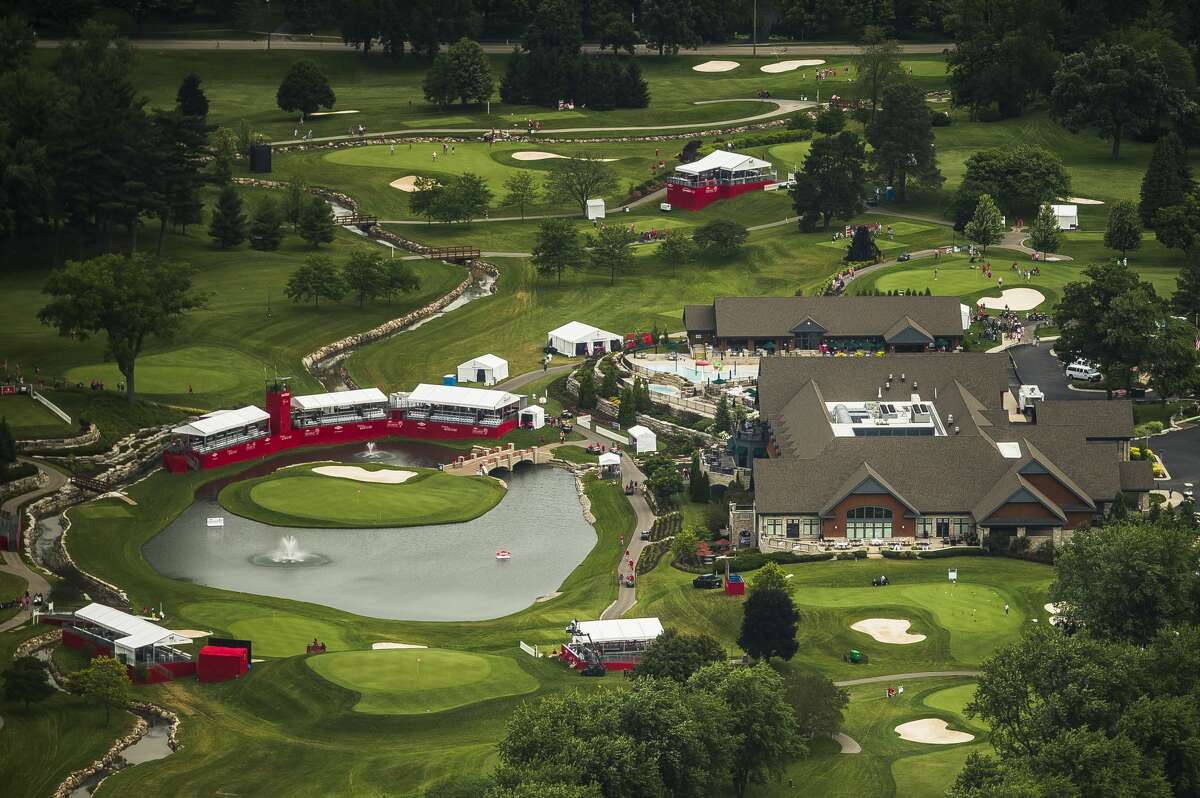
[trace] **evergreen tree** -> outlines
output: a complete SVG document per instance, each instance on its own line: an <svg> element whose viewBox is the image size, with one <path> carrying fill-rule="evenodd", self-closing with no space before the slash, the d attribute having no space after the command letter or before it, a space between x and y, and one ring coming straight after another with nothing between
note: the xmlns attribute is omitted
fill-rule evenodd
<svg viewBox="0 0 1200 798"><path fill-rule="evenodd" d="M587 362L579 369L578 384L578 394L577 403L579 408L586 409L594 409L596 406L596 396L593 373L593 369L591 363Z"/></svg>
<svg viewBox="0 0 1200 798"><path fill-rule="evenodd" d="M698 494L701 470L701 463L698 451L693 451L689 468L688 494L693 502L697 502L701 500L697 498Z"/></svg>
<svg viewBox="0 0 1200 798"><path fill-rule="evenodd" d="M299 233L300 237L317 249L321 243L328 243L333 241L335 236L335 227L332 207L323 198L314 195L309 198L302 209L299 221Z"/></svg>
<svg viewBox="0 0 1200 798"><path fill-rule="evenodd" d="M206 118L209 110L209 103L201 85L201 80L197 73L190 73L183 78L177 93L176 101L178 110L186 116L195 117L202 119Z"/></svg>
<svg viewBox="0 0 1200 798"><path fill-rule="evenodd" d="M731 424L731 417L726 397L723 393L719 398L715 410L714 429L719 432L729 432Z"/></svg>
<svg viewBox="0 0 1200 798"><path fill-rule="evenodd" d="M643 76L639 66L634 59L629 59L625 65L623 79L617 103L619 107L638 108L648 107L650 100L650 94L648 85Z"/></svg>
<svg viewBox="0 0 1200 798"><path fill-rule="evenodd" d="M220 192L213 210L208 233L222 250L239 244L246 238L246 221L243 211L243 201L237 190L231 185L225 185Z"/></svg>
<svg viewBox="0 0 1200 798"><path fill-rule="evenodd" d="M645 380L639 377L635 377L634 386L635 386L636 402L637 409L639 413L648 413L651 409L652 402L650 395L649 383Z"/></svg>
<svg viewBox="0 0 1200 798"><path fill-rule="evenodd" d="M1110 213L1104 237L1104 245L1110 249L1120 250L1123 258L1128 251L1138 249L1141 243L1142 229L1137 205L1130 201L1121 201L1115 204Z"/></svg>
<svg viewBox="0 0 1200 798"><path fill-rule="evenodd" d="M907 201L907 187L909 179L928 185L940 185L943 179L937 166L931 115L924 99L923 91L910 84L900 83L887 87L883 92L883 106L876 117L872 108L873 123L867 127L867 138L872 146L871 158L876 175L896 187L898 202Z"/></svg>
<svg viewBox="0 0 1200 798"><path fill-rule="evenodd" d="M5 417L0 417L0 471L5 467L17 461L17 454L15 442L11 429Z"/></svg>
<svg viewBox="0 0 1200 798"><path fill-rule="evenodd" d="M603 376L599 392L603 396L607 398L616 396L619 390L618 376L616 368L608 358L602 361L600 366Z"/></svg>
<svg viewBox="0 0 1200 798"><path fill-rule="evenodd" d="M979 246L984 253L989 245L1000 242L1003 231L1003 223L1001 215L990 195L984 194L979 197L970 221L966 224L964 232L968 239Z"/></svg>
<svg viewBox="0 0 1200 798"><path fill-rule="evenodd" d="M278 249L281 243L283 235L282 227L283 217L279 202L272 197L266 196L255 207L249 231L249 239L251 248L261 251L273 251Z"/></svg>
<svg viewBox="0 0 1200 798"><path fill-rule="evenodd" d="M618 424L623 428L627 428L636 424L637 404L636 394L632 385L627 385L622 389L620 393L618 413Z"/></svg>
<svg viewBox="0 0 1200 798"><path fill-rule="evenodd" d="M39 703L53 696L57 692L48 677L46 664L34 656L25 656L14 659L9 668L0 675L4 683L4 698L12 702L21 701L27 711L31 703Z"/></svg>
<svg viewBox="0 0 1200 798"><path fill-rule="evenodd" d="M1030 228L1030 242L1033 248L1040 252L1057 252L1061 241L1061 237L1053 210L1049 204L1042 204L1034 221Z"/></svg>
<svg viewBox="0 0 1200 798"><path fill-rule="evenodd" d="M1139 210L1143 226L1153 228L1158 210L1167 207L1182 204L1194 186L1185 150L1179 138L1172 132L1167 132L1156 141L1150 162L1141 185Z"/></svg>
<svg viewBox="0 0 1200 798"><path fill-rule="evenodd" d="M1176 278L1176 291L1172 299L1172 308L1177 313L1193 323L1200 319L1200 252L1192 252L1189 257L1187 262L1182 268Z"/></svg>
<svg viewBox="0 0 1200 798"><path fill-rule="evenodd" d="M750 595L745 604L741 629L737 642L739 646L751 656L757 659L769 659L775 655L789 661L799 649L796 638L799 615L788 593L779 589L757 588Z"/></svg>

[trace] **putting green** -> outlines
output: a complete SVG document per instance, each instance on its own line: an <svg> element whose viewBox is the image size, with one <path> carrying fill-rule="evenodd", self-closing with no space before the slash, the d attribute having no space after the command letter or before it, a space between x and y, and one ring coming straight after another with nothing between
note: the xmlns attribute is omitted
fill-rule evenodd
<svg viewBox="0 0 1200 798"><path fill-rule="evenodd" d="M972 682L935 691L927 695L922 699L925 706L965 719L965 707L974 697L977 687L976 683ZM974 723L983 724L979 719L975 719Z"/></svg>
<svg viewBox="0 0 1200 798"><path fill-rule="evenodd" d="M395 470L417 473L406 481L398 484L376 483L314 473L314 468L339 464L326 462L305 464L281 469L268 476L228 484L219 495L219 502L230 512L271 525L333 528L394 527L461 522L476 518L494 507L504 497L505 489L497 480L486 477L450 475L434 469L407 467L396 469L376 464L356 466L367 472Z"/></svg>
<svg viewBox="0 0 1200 798"><path fill-rule="evenodd" d="M354 711L369 714L405 715L439 712L495 698L532 692L540 686L538 680L524 671L512 658L437 649L410 649L343 652L310 657L307 661L308 666L324 679L361 695Z"/></svg>
<svg viewBox="0 0 1200 798"><path fill-rule="evenodd" d="M231 391L243 385L247 375L261 375L265 366L262 362L235 349L212 346L188 346L142 357L136 362L135 379L139 395L160 395L207 394ZM94 378L103 382L112 389L125 380L114 363L99 363L80 366L68 370L65 375L67 382L89 384Z"/></svg>
<svg viewBox="0 0 1200 798"><path fill-rule="evenodd" d="M354 648L345 635L347 625L333 623L286 611L271 612L261 605L236 602L199 602L188 604L182 609L188 620L203 624L202 628L226 630L234 638L252 640L254 657L287 657L304 653L307 645L315 638L326 644L327 651L343 651Z"/></svg>

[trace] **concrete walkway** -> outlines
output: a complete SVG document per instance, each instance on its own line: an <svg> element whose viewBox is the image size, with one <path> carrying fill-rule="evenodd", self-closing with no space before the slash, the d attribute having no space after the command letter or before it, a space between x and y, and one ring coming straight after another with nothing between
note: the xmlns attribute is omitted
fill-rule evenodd
<svg viewBox="0 0 1200 798"><path fill-rule="evenodd" d="M1027 255L1046 254L1046 262L1068 262L1074 260L1070 256L1054 253L1045 253L1027 246L1024 242L1030 238L1026 228L1019 229L1013 228L1003 233L1001 241L995 246L1020 252Z"/></svg>
<svg viewBox="0 0 1200 798"><path fill-rule="evenodd" d="M22 579L26 584L26 589L30 594L41 593L48 596L51 586L41 573L28 567L22 558L20 552L4 552L4 563L0 565L0 570ZM68 481L68 477L61 472L42 463L20 457L23 462L33 462L48 475L49 479L45 487L11 498L3 503L3 511L8 512L15 512L18 506L28 501L38 498L56 491ZM22 610L15 616L0 624L0 633L22 626L30 616Z"/></svg>
<svg viewBox="0 0 1200 798"><path fill-rule="evenodd" d="M942 671L938 672L922 672L895 674L862 678L833 682L836 687L848 687L858 685L941 677L977 677L982 673L979 671Z"/></svg>

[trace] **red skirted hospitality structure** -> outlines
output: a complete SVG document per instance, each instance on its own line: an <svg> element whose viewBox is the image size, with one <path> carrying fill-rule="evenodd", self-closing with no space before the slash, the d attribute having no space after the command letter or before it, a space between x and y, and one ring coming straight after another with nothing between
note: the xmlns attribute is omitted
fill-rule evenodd
<svg viewBox="0 0 1200 798"><path fill-rule="evenodd" d="M630 670L638 664L646 647L664 631L659 618L635 618L574 622L566 629L571 638L561 648L559 659L573 669L583 669L593 665L602 665L607 671Z"/></svg>
<svg viewBox="0 0 1200 798"><path fill-rule="evenodd" d="M435 440L500 438L516 427L527 398L502 391L452 386L421 384L411 392L396 392L389 396L375 388L292 397L288 385L277 381L266 387L266 411L254 406L214 411L172 431L172 440L163 454L163 467L172 473L211 468L262 457L302 446L321 446L379 439L394 436Z"/></svg>
<svg viewBox="0 0 1200 798"><path fill-rule="evenodd" d="M216 682L236 678L247 672L249 668L249 652L244 648L236 648L221 646L207 645L200 650L196 667L197 678L201 682Z"/></svg>
<svg viewBox="0 0 1200 798"><path fill-rule="evenodd" d="M131 680L141 683L155 683L193 674L196 666L190 655L175 646L190 645L192 641L145 619L108 606L92 603L76 611L62 624L63 644L70 648L87 651L94 656L111 656L126 665Z"/></svg>
<svg viewBox="0 0 1200 798"><path fill-rule="evenodd" d="M776 174L770 162L740 154L718 150L696 161L676 166L674 174L668 179L667 201L673 209L699 210L717 200L729 198L752 191L760 190L776 181Z"/></svg>

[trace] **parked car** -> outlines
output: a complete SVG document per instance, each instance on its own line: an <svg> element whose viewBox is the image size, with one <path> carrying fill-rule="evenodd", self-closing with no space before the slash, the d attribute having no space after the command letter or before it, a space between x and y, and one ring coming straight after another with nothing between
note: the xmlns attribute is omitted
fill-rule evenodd
<svg viewBox="0 0 1200 798"><path fill-rule="evenodd" d="M640 533L640 540L647 541L651 540L651 535L650 530L645 530Z"/></svg>
<svg viewBox="0 0 1200 798"><path fill-rule="evenodd" d="M1070 364L1066 369L1066 373L1067 377L1073 380L1092 382L1099 382L1102 378L1101 372L1093 365L1085 361L1077 361Z"/></svg>
<svg viewBox="0 0 1200 798"><path fill-rule="evenodd" d="M701 575L695 578L692 583L694 588L703 589L718 589L723 587L723 580L720 575L711 573Z"/></svg>

